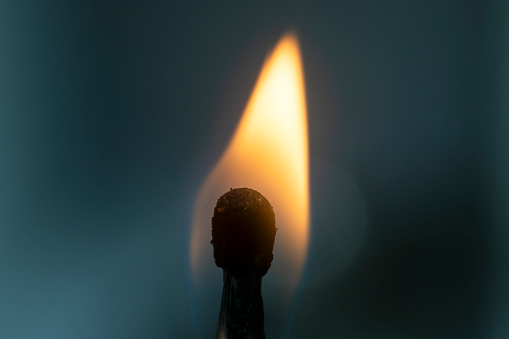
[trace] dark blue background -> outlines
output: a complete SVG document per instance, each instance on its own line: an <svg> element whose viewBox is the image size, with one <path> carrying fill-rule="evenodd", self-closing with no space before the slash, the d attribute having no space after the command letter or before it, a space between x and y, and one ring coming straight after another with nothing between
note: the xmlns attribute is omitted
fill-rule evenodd
<svg viewBox="0 0 509 339"><path fill-rule="evenodd" d="M194 338L188 295L188 243L192 204L200 184L229 139L243 109L267 51L289 27L298 31L304 58L309 115L313 228L309 268L290 338L506 338L509 334L509 250L509 185L507 180L509 145L509 6L506 1L350 1L282 2L255 4L96 1L76 2L13 1L0 3L0 338ZM350 200L339 191L345 184L340 177L349 179L362 198L366 222L355 254L341 269L335 270L337 247L350 242L337 210ZM332 272L317 283L312 276ZM336 244L329 236L332 229L339 238Z"/></svg>

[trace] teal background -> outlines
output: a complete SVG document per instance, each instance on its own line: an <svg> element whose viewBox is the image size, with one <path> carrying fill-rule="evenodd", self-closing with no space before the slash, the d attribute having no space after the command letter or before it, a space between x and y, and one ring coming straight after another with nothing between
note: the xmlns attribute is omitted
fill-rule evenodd
<svg viewBox="0 0 509 339"><path fill-rule="evenodd" d="M303 54L308 98L312 200L312 231L310 259L293 323L288 325L289 338L506 338L509 334L509 230L509 98L509 4L505 1L350 1L234 3L95 1L4 1L0 3L0 338L197 338L189 296L188 245L192 203L201 183L229 139L248 98L266 54L288 28L298 32ZM362 206L363 234L343 220L340 211L354 199L347 195L349 186ZM335 255L350 244L353 248L347 263Z"/></svg>

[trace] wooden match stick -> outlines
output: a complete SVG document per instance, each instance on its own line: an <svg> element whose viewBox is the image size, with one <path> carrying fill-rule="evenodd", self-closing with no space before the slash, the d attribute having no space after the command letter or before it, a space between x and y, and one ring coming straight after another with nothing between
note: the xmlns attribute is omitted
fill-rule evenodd
<svg viewBox="0 0 509 339"><path fill-rule="evenodd" d="M276 233L275 220L273 209L268 200L255 190L243 188L231 190L220 197L214 210L214 215L212 219L212 243L214 250L214 257L217 266L223 268L223 291L217 333L217 338L226 339L265 339L263 302L261 292L261 280L270 267L273 257L273 247Z"/></svg>

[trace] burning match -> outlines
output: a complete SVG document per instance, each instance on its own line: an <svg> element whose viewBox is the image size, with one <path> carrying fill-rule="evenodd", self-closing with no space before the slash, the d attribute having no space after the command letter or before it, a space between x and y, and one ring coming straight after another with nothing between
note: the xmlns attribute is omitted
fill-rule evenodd
<svg viewBox="0 0 509 339"><path fill-rule="evenodd" d="M197 329L202 337L217 331L220 338L246 338L251 333L253 338L264 338L264 332L273 337L281 337L288 323L292 299L301 278L308 252L309 230L309 168L306 102L303 69L298 40L295 33L289 32L283 36L268 54L244 111L228 145L204 181L195 200L190 243L190 264L192 279L193 303L196 314ZM212 223L214 257L217 265L224 270L220 320L218 330L215 311L221 279L213 263L210 251L211 212L214 208L214 215ZM272 265L271 274L266 277L266 296L271 295L271 307L267 302L264 310L261 298L261 279ZM273 206L279 220L277 226L278 240L274 246L275 229ZM271 314L278 315L266 319L264 328L264 311L267 316ZM238 188L224 194L229 187ZM241 186L255 188L257 192ZM277 259L272 261L272 252Z"/></svg>
<svg viewBox="0 0 509 339"><path fill-rule="evenodd" d="M232 189L220 197L214 210L214 215L212 219L212 243L214 250L214 258L217 266L223 268L223 288L221 306L218 325L217 338L239 339L246 338L261 339L265 338L263 301L261 294L261 280L270 267L273 257L273 247L277 229L275 225L275 215L272 207L266 198L256 191L248 188Z"/></svg>

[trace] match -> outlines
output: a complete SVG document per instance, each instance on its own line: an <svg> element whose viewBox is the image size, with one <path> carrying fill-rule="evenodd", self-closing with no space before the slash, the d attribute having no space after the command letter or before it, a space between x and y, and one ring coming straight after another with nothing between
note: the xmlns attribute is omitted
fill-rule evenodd
<svg viewBox="0 0 509 339"><path fill-rule="evenodd" d="M270 267L273 259L273 247L277 229L275 225L275 215L272 207L267 199L257 191L247 188L236 188L229 191L219 198L212 218L212 243L214 251L214 258L217 266L223 269L223 287L217 334L217 339L244 339L248 338L265 339L263 301L261 293L261 280Z"/></svg>

